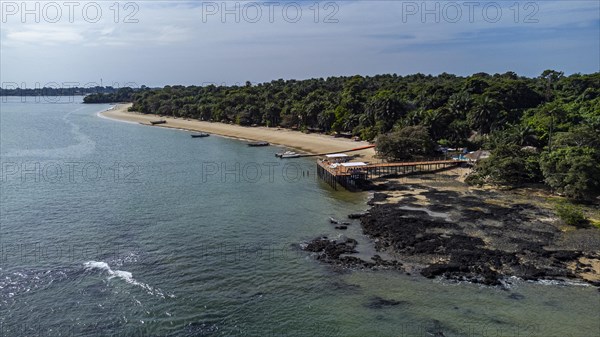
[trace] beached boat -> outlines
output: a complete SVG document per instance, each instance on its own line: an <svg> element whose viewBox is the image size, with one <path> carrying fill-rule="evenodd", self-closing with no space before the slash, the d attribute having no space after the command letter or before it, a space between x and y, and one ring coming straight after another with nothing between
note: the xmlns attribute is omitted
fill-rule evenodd
<svg viewBox="0 0 600 337"><path fill-rule="evenodd" d="M300 154L297 153L292 151L286 151L286 152L282 154L280 158L282 159L291 158L296 158L300 157Z"/></svg>
<svg viewBox="0 0 600 337"><path fill-rule="evenodd" d="M293 151L287 151L280 153L276 153L275 156L281 158L296 158L300 156L299 154Z"/></svg>
<svg viewBox="0 0 600 337"><path fill-rule="evenodd" d="M336 132L334 135L335 138L352 138L352 133L350 132Z"/></svg>
<svg viewBox="0 0 600 337"><path fill-rule="evenodd" d="M150 124L154 125L163 124L167 123L166 120L158 120L156 121L150 121Z"/></svg>
<svg viewBox="0 0 600 337"><path fill-rule="evenodd" d="M269 146L270 144L270 143L263 141L259 141L261 142L254 142L248 143L248 146L253 147L260 147Z"/></svg>
<svg viewBox="0 0 600 337"><path fill-rule="evenodd" d="M198 134L192 134L191 137L194 138L201 138L210 136L210 134L206 133L202 133Z"/></svg>

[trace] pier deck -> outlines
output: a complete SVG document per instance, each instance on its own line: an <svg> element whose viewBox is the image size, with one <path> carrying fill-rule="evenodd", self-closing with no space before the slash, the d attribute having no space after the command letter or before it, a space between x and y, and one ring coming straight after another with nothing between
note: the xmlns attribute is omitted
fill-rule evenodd
<svg viewBox="0 0 600 337"><path fill-rule="evenodd" d="M466 162L465 160L444 159L434 160L403 162L385 163L369 164L353 168L349 168L341 166L331 166L333 164L321 159L317 161L317 176L327 183L337 191L338 184L348 190L356 190L356 184L358 179L367 180L387 175L396 174L404 175L405 174L412 174L432 172L442 169L460 165Z"/></svg>

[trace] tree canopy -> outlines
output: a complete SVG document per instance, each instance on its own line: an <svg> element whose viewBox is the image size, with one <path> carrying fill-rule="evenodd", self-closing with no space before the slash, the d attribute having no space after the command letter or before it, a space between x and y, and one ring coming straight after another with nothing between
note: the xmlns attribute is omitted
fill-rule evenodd
<svg viewBox="0 0 600 337"><path fill-rule="evenodd" d="M161 89L148 89L117 93L110 97L101 95L89 97L86 101L98 101L130 99L133 103L132 111L212 121L232 122L243 125L279 126L309 131L336 132L350 133L365 140L379 140L378 148L392 158L404 158L408 155L424 155L424 143L415 143L404 134L414 132L420 137L426 134L433 142L449 147L466 147L471 150L486 149L492 151L492 157L479 166L472 181L504 184L545 183L558 192L567 194L575 198L589 198L598 194L593 182L597 182L598 158L598 142L587 136L600 134L600 73L566 75L556 70L547 70L535 78L519 76L513 72L494 74L479 73L465 77L443 73L437 76L418 74L403 76L394 74L320 78L301 80L279 80L257 84L247 83L241 86L167 86ZM417 148L410 150L404 146L399 149L390 148L401 138Z"/></svg>
<svg viewBox="0 0 600 337"><path fill-rule="evenodd" d="M432 155L435 150L435 145L430 136L427 129L423 126L408 126L391 133L380 135L377 139L376 151L385 158L392 161L412 159L416 157L426 157Z"/></svg>

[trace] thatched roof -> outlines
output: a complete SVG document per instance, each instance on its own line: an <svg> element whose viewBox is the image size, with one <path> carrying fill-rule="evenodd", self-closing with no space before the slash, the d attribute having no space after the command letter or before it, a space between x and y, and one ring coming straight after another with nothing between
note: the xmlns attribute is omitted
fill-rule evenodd
<svg viewBox="0 0 600 337"><path fill-rule="evenodd" d="M489 157L490 156L490 152L489 151L481 150L476 150L478 151L471 152L465 155L466 158L473 161L477 161L481 159L485 159Z"/></svg>

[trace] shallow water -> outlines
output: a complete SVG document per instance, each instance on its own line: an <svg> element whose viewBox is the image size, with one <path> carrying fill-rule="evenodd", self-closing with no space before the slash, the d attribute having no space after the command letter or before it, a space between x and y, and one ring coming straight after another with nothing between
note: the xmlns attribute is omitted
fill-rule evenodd
<svg viewBox="0 0 600 337"><path fill-rule="evenodd" d="M423 212L430 216L430 217L437 218L441 218L445 220L450 220L450 213L446 212L437 212L427 209L429 208L423 207L404 206L400 206L399 209L411 211L418 211Z"/></svg>
<svg viewBox="0 0 600 337"><path fill-rule="evenodd" d="M297 248L299 243L321 235L359 237L360 227L356 222L346 231L335 231L328 217L343 219L347 214L364 210L367 195L333 191L316 179L314 161L307 159L280 161L273 156L275 148L249 148L244 142L215 136L194 140L186 132L99 119L96 113L109 105L83 105L80 98L62 104L22 103L18 97L0 104L0 150L2 169L0 196L0 240L2 256L0 267L0 336L203 336L428 336L439 331L448 336L595 336L600 330L598 319L599 292L591 287L515 282L508 291L467 284L455 284L387 271L338 272L319 263ZM380 305L378 298L400 301L395 305ZM364 240L357 250L369 255L370 249Z"/></svg>

